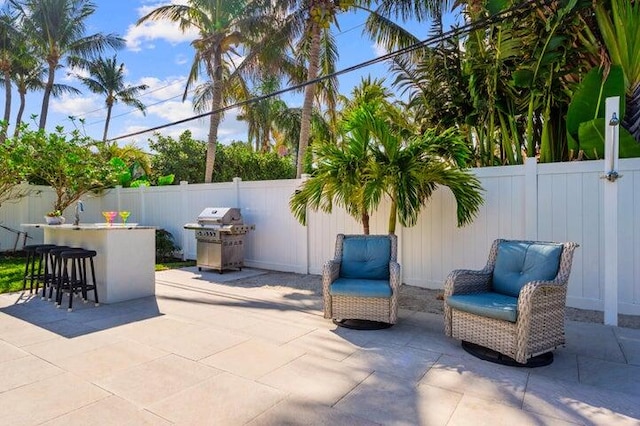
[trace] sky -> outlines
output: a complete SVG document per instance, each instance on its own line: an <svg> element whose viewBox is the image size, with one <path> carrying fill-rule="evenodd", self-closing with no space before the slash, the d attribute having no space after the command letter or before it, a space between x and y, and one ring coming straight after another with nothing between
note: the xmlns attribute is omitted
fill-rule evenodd
<svg viewBox="0 0 640 426"><path fill-rule="evenodd" d="M146 84L148 88L139 98L146 106L146 116L136 109L119 103L113 107L108 138L117 138L135 132L152 128L196 115L189 98L183 102L182 96L193 57L193 50L189 43L196 37L193 33L182 33L175 24L165 21L151 21L139 26L134 25L138 19L157 7L170 2L177 3L182 0L94 0L98 10L87 20L87 35L99 32L116 34L126 39L126 47L118 52L108 51L102 55L109 58L117 53L117 61L125 64L127 84L134 85ZM92 138L101 139L106 115L106 109L103 98L90 92L66 67L56 74L56 82L70 85L82 91L81 95L65 95L51 100L47 120L47 130L51 131L60 124L67 130L79 128ZM340 30L335 31L340 56L338 70L375 58L385 53L373 41L362 35L366 14L345 13L339 16ZM247 139L246 124L236 119L236 110L226 112L217 136L222 143ZM339 89L342 94L347 94L367 75L378 78L387 77L387 65L378 64L339 77ZM208 119L204 118L160 130L160 134L176 137L188 128L197 139L207 140ZM31 115L40 113L43 92L34 92L28 96L23 121L28 121L33 129L37 127L37 122L30 119ZM139 147L148 151L148 139L154 136L149 132L130 138L124 138L117 141L121 145L132 142ZM302 105L302 94L291 94L283 98L290 107ZM428 24L412 26L412 32L422 39L427 38ZM18 106L14 101L11 120L13 124ZM14 99L19 98L14 89Z"/></svg>

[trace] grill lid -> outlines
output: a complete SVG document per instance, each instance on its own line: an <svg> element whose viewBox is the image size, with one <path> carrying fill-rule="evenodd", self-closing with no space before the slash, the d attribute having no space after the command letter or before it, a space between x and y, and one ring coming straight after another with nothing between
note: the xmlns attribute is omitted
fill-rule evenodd
<svg viewBox="0 0 640 426"><path fill-rule="evenodd" d="M242 216L239 208L210 207L206 207L198 216L198 223L201 225L220 225L243 224Z"/></svg>

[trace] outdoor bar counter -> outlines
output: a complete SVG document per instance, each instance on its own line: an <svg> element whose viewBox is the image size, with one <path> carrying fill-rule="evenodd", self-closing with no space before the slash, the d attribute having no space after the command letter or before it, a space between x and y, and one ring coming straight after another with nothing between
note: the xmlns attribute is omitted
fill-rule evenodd
<svg viewBox="0 0 640 426"><path fill-rule="evenodd" d="M114 303L147 296L155 295L155 227L115 224L110 226L106 224L55 225L39 224L25 224L24 227L36 227L44 229L44 243L81 247L87 249L94 250L98 253L94 259L99 301L102 303Z"/></svg>

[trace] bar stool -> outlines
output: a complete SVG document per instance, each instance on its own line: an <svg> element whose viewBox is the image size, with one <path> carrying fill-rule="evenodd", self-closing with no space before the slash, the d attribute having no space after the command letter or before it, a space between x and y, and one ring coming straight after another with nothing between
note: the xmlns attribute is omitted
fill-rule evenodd
<svg viewBox="0 0 640 426"><path fill-rule="evenodd" d="M37 253L37 249L43 247L50 247L54 244L33 244L31 245L25 245L23 248L26 254L25 270L23 278L23 286L22 290L25 292L27 280L29 280L30 286L29 292L32 293L34 281L39 280L40 268L42 264L42 254ZM36 272L36 261L38 264L38 272Z"/></svg>
<svg viewBox="0 0 640 426"><path fill-rule="evenodd" d="M38 269L38 278L36 281L35 293L38 294L39 284L42 284L42 294L41 299L46 299L46 291L47 287L51 288L54 284L56 265L56 258L50 254L52 250L64 249L68 249L71 247L64 245L57 245L54 244L50 245L45 245L37 248L36 251L42 259Z"/></svg>
<svg viewBox="0 0 640 426"><path fill-rule="evenodd" d="M61 256L62 252L73 250L82 250L82 248L76 248L62 245L54 247L49 250L49 262L51 266L51 275L50 280L48 300L51 301L53 297L53 291L56 290L56 296L55 300L57 306L60 295L60 287L65 277L64 278L63 260Z"/></svg>
<svg viewBox="0 0 640 426"><path fill-rule="evenodd" d="M62 271L61 279L58 281L60 290L57 296L57 307L61 307L63 293L68 293L69 300L68 311L71 312L73 305L73 297L79 290L85 303L88 301L88 292L93 290L95 302L95 306L99 306L99 301L95 276L95 271L93 259L98 253L93 250L76 249L74 250L63 251L60 255L62 261L61 265ZM87 259L89 260L89 264L91 271L91 285L87 280Z"/></svg>

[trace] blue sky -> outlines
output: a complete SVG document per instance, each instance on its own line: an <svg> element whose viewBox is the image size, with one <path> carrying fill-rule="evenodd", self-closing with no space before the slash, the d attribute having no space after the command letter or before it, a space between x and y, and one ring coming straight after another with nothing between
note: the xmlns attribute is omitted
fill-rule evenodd
<svg viewBox="0 0 640 426"><path fill-rule="evenodd" d="M148 0L95 0L97 11L88 22L88 34L98 32L118 34L127 40L127 47L117 52L118 62L125 62L127 83L132 85L145 84L150 87L139 99L148 107L146 116L131 107L119 104L114 107L109 132L109 138L117 137L189 117L195 115L189 98L182 103L182 95L194 52L189 43L194 38L194 34L183 34L175 25L168 22L150 22L142 26L134 26L138 18L168 1ZM63 125L67 130L75 127L69 116L84 118L84 132L93 137L101 139L106 113L103 99L90 92L65 68L58 72L56 80L83 90L81 95L67 95L51 100L46 129L51 130L57 125ZM336 35L340 56L338 70L372 59L383 53L372 41L361 34L366 15L347 13L340 16L339 20L341 32ZM236 119L235 110L226 113L217 135L223 143L233 140L246 140L246 125ZM340 92L347 95L363 76L385 77L387 73L385 64L379 64L340 77ZM160 130L162 134L176 136L189 128L197 139L207 140L207 118ZM39 114L41 105L42 93L37 92L29 95L23 121L29 121L30 114ZM148 148L147 140L153 134L151 132L118 142L132 142L144 149ZM422 39L427 38L428 24L413 25L413 32ZM302 102L302 95L292 95L284 98L290 106L299 106ZM17 102L12 109L12 123L18 106ZM115 52L106 52L105 56L110 57ZM77 119L74 125L81 126ZM171 0L177 4L181 0Z"/></svg>

